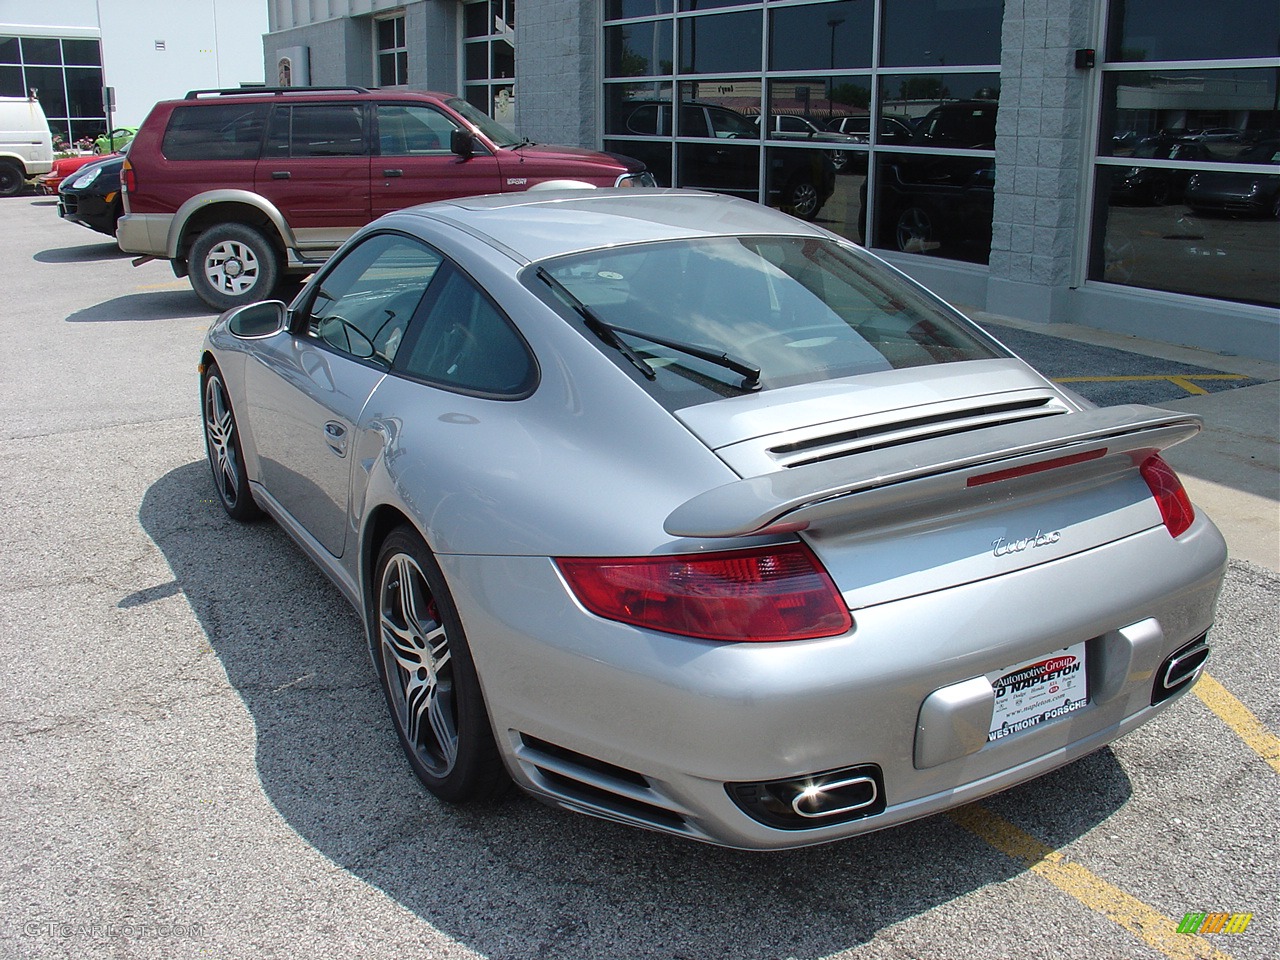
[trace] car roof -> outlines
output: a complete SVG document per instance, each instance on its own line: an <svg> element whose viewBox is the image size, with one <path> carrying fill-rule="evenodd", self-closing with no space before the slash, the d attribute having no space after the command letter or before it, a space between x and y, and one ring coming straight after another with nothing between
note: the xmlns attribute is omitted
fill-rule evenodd
<svg viewBox="0 0 1280 960"><path fill-rule="evenodd" d="M774 234L829 238L831 234L761 204L719 194L687 189L602 188L534 191L447 200L415 207L387 217L423 217L455 225L519 261L530 262L604 247L671 239Z"/></svg>
<svg viewBox="0 0 1280 960"><path fill-rule="evenodd" d="M316 87L258 87L199 89L189 91L182 99L166 101L171 104L198 102L203 103L231 101L235 102L286 101L307 102L313 100L400 100L443 101L457 99L456 95L438 91L372 88L353 86Z"/></svg>

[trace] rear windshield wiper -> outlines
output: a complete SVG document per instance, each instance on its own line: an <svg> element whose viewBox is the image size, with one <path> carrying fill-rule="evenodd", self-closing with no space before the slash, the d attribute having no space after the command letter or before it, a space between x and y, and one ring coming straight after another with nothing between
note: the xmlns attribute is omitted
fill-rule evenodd
<svg viewBox="0 0 1280 960"><path fill-rule="evenodd" d="M655 370L616 334L613 327L601 318L544 268L540 267L535 274L582 317L587 327L603 342L616 349L649 380L656 380Z"/></svg>
<svg viewBox="0 0 1280 960"><path fill-rule="evenodd" d="M671 349L735 372L744 378L739 388L747 392L760 389L760 369L728 354L685 342L666 338L610 323L601 318L541 266L536 275L559 293L584 319L589 327L602 340L617 349L641 369L648 379L655 379L656 375L651 365L631 349L618 335L628 336Z"/></svg>
<svg viewBox="0 0 1280 960"><path fill-rule="evenodd" d="M745 391L760 389L760 369L726 353L684 342L665 338L648 333L616 325L609 326L616 333L637 338L686 354L732 371L744 377L740 388Z"/></svg>

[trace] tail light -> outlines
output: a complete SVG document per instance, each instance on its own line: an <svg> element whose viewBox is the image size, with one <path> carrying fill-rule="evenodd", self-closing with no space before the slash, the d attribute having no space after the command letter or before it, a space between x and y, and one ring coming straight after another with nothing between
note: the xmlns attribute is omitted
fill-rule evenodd
<svg viewBox="0 0 1280 960"><path fill-rule="evenodd" d="M701 554L629 558L561 558L556 561L571 590L586 609L598 616L644 628L709 640L768 642L834 636L847 632L853 624L847 608L829 575L805 544L792 543L762 548Z"/></svg>
<svg viewBox="0 0 1280 960"><path fill-rule="evenodd" d="M136 188L136 175L133 168L127 158L123 164L121 172L121 183L122 191L126 193L133 192Z"/></svg>
<svg viewBox="0 0 1280 960"><path fill-rule="evenodd" d="M1191 526L1195 518L1194 509L1177 474L1159 455L1153 455L1141 465L1140 472L1151 491L1160 510L1164 524L1175 539Z"/></svg>

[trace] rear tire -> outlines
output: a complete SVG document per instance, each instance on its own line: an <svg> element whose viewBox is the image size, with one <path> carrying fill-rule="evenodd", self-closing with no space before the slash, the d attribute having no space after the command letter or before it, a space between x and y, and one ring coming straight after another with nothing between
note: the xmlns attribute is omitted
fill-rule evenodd
<svg viewBox="0 0 1280 960"><path fill-rule="evenodd" d="M0 161L0 197L9 197L19 195L26 186L25 172L12 162Z"/></svg>
<svg viewBox="0 0 1280 960"><path fill-rule="evenodd" d="M278 282L280 274L280 256L268 239L258 229L239 223L222 223L211 226L199 235L191 248L188 266L191 284L198 296L208 305L220 311L270 298Z"/></svg>
<svg viewBox="0 0 1280 960"><path fill-rule="evenodd" d="M441 571L420 535L407 525L394 529L382 544L374 570L369 629L376 667L400 743L415 774L427 789L445 802L456 803L492 798L503 792L510 783L493 735L475 667L462 625Z"/></svg>

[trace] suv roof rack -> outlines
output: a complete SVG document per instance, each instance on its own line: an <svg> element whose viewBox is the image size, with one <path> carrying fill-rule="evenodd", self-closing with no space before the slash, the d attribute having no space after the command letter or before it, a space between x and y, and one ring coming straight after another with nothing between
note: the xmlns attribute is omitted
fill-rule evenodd
<svg viewBox="0 0 1280 960"><path fill-rule="evenodd" d="M355 86L313 86L281 87L247 86L248 87L190 90L183 99L191 100L209 96L277 95L285 94L330 93L337 92L362 94L371 92L368 88Z"/></svg>

